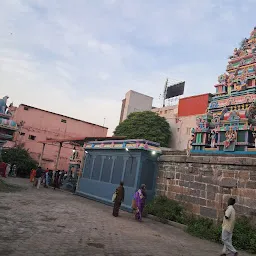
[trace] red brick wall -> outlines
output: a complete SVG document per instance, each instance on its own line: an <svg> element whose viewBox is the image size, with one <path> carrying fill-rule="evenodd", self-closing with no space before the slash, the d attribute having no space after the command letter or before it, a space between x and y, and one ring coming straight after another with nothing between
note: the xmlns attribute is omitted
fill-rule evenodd
<svg viewBox="0 0 256 256"><path fill-rule="evenodd" d="M179 100L178 112L178 116L187 116L204 114L205 113L208 106L209 98L209 94L202 94L204 95L199 95L183 98Z"/></svg>

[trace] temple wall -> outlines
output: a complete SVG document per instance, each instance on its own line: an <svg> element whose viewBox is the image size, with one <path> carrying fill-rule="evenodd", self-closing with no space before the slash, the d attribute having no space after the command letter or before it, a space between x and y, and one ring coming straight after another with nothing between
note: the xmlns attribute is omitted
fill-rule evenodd
<svg viewBox="0 0 256 256"><path fill-rule="evenodd" d="M181 155L162 155L159 160L156 194L161 195L165 195L169 198L182 202L188 211L201 216L211 218L216 220L222 218L227 201L230 196L235 197L237 201L236 208L238 215L256 216L256 158L244 157L204 156L193 156L189 157Z"/></svg>

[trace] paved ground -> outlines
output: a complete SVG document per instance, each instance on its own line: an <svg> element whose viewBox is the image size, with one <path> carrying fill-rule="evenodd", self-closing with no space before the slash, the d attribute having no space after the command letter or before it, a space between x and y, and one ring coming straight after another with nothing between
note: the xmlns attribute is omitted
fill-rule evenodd
<svg viewBox="0 0 256 256"><path fill-rule="evenodd" d="M0 193L0 255L3 256L47 256L74 256L86 255L101 256L185 256L210 256L219 255L221 248L220 246L209 242L192 237L180 230L160 223L145 219L143 223L137 223L129 213L121 212L121 218L113 218L111 214L111 208L107 206L64 192L41 188L37 190L31 186L27 180L15 178L8 178L9 182L15 184L19 184L28 188L17 193ZM249 254L241 253L241 255L247 256Z"/></svg>

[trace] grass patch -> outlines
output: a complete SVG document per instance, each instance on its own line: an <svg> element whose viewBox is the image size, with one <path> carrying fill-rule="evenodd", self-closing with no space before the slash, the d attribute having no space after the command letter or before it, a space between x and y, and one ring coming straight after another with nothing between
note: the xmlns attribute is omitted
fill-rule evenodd
<svg viewBox="0 0 256 256"><path fill-rule="evenodd" d="M244 250L251 253L256 254L256 228L251 223L250 219L246 217L241 217L236 220L236 222L232 239L234 247L240 250ZM222 228L220 223L217 224L211 220L199 217L192 217L187 224L188 225L187 232L194 236L198 237L202 239L206 239L214 242L221 243L221 236Z"/></svg>
<svg viewBox="0 0 256 256"><path fill-rule="evenodd" d="M185 223L185 212L182 206L177 202L173 200L169 200L167 197L159 196L160 197L155 197L155 199L148 204L146 205L145 210L147 214L149 214L153 215L157 217L163 222L167 220L173 221L176 222L183 224Z"/></svg>
<svg viewBox="0 0 256 256"><path fill-rule="evenodd" d="M159 196L160 197L155 197L155 199L147 205L145 209L147 214L153 215L159 218L162 222L166 222L166 220L171 220L183 224L187 225L187 232L191 235L217 243L221 243L221 234L222 230L221 223L217 223L209 219L196 216L192 216L191 214L186 214L185 210L178 202L168 199L167 197ZM246 251L255 254L256 252L256 227L252 225L250 219L246 217L241 217L236 220L236 223L233 235L233 244L237 249Z"/></svg>
<svg viewBox="0 0 256 256"><path fill-rule="evenodd" d="M5 180L0 179L0 192L16 192L21 190L22 188L20 186L14 185L9 184L4 181Z"/></svg>
<svg viewBox="0 0 256 256"><path fill-rule="evenodd" d="M214 221L209 219L203 218L202 217L190 216L187 220L187 227L188 227L186 231L190 234L194 236L214 242L219 243L221 243L221 234L222 230L221 225L216 225Z"/></svg>

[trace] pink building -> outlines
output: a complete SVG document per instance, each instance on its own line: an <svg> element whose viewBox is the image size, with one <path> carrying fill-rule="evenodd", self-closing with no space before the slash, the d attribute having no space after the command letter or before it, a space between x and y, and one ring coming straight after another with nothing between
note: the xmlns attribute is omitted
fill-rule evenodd
<svg viewBox="0 0 256 256"><path fill-rule="evenodd" d="M30 106L22 104L16 108L12 108L13 119L19 126L19 130L15 135L13 143L17 145L20 144L24 144L25 148L28 149L31 155L35 160L39 161L43 145L38 141L44 141L48 139L58 139L80 137L106 137L108 128L84 121L51 112ZM41 165L44 168L54 169L58 149L58 145L52 145L46 144ZM60 157L58 165L58 169L67 170L70 157L74 148L74 145L68 144L64 144L61 150ZM76 150L79 150L79 155L83 156L82 148L76 146Z"/></svg>

